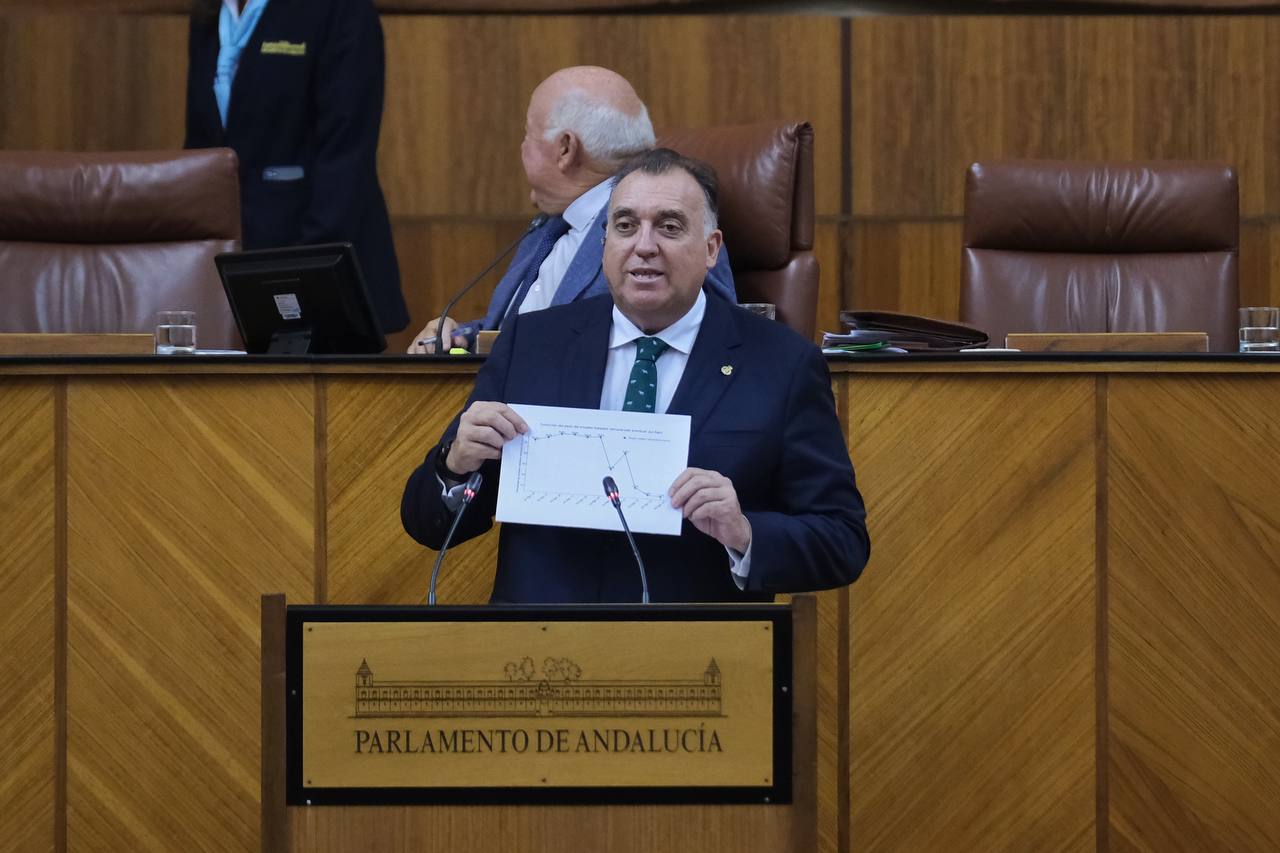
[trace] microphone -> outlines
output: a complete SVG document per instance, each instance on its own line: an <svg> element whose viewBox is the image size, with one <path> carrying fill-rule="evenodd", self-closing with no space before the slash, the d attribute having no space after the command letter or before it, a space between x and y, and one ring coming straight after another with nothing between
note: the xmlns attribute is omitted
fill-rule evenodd
<svg viewBox="0 0 1280 853"><path fill-rule="evenodd" d="M443 559L463 514L478 492L483 479L480 472L476 471L470 475L465 484L462 495L462 501L455 511L451 524L435 562L431 576L427 603L433 607L436 603L436 586Z"/></svg>
<svg viewBox="0 0 1280 853"><path fill-rule="evenodd" d="M618 488L612 477L605 476L602 481L605 494L617 512L630 545L638 567L642 586L641 604L649 604L649 597L646 571L639 551L622 511Z"/></svg>
<svg viewBox="0 0 1280 853"><path fill-rule="evenodd" d="M445 341L443 334L444 319L456 304L469 290L489 273L497 264L511 253L529 234L541 226L550 218L548 214L539 212L530 222L522 234L490 262L485 268L458 291L446 305L438 320L435 339L437 353L448 352L453 340Z"/></svg>

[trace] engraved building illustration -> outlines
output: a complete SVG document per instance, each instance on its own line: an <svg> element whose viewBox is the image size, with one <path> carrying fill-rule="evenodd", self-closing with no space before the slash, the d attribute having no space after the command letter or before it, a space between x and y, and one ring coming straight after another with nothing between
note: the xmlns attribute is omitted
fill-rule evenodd
<svg viewBox="0 0 1280 853"><path fill-rule="evenodd" d="M390 717L552 717L557 716L572 717L716 717L722 715L722 674L714 658L698 679L581 680L576 674L582 672L572 661L547 659L541 678L533 678L532 662L527 658L521 664L507 663L506 679L486 681L375 681L367 660L362 660L355 677L355 718Z"/></svg>

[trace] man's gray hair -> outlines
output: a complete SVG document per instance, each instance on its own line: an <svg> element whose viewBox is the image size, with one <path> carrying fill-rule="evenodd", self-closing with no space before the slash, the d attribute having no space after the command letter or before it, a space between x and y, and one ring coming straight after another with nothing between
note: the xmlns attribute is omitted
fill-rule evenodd
<svg viewBox="0 0 1280 853"><path fill-rule="evenodd" d="M544 139L550 140L567 129L578 137L586 153L591 159L615 165L653 148L656 140L649 114L642 103L639 114L629 115L610 105L594 99L582 90L571 90L560 97L549 112Z"/></svg>

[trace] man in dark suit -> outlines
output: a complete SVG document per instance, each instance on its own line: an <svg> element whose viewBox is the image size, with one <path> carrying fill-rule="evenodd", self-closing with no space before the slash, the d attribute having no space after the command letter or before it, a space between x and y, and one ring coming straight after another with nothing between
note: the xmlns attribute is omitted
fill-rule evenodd
<svg viewBox="0 0 1280 853"><path fill-rule="evenodd" d="M254 0L239 4L239 15L216 0L203 0L191 16L185 148L229 146L239 155L244 249L254 249L339 241L353 242L383 332L401 330L408 322L387 210L376 172L376 154L383 101L384 45L378 15L371 0Z"/></svg>
<svg viewBox="0 0 1280 853"><path fill-rule="evenodd" d="M521 316L507 325L479 375L468 406L409 479L401 504L405 530L428 547L440 548L460 482L476 469L484 473L485 485L458 525L459 542L491 527L502 446L528 427L508 403L683 413L691 416L690 466L672 482L667 497L685 518L680 536L638 535L653 601L769 600L774 593L831 588L853 581L870 554L865 514L834 407L828 371L818 348L784 327L703 293L702 283L718 252L721 234L715 227L715 180L709 168L659 148L622 171L611 196L603 266L613 294ZM640 581L625 539L620 533L506 523L502 526L493 601L500 603L614 602L639 600Z"/></svg>
<svg viewBox="0 0 1280 853"><path fill-rule="evenodd" d="M600 265L610 179L624 161L654 146L654 133L647 109L627 80L611 70L591 65L559 69L536 87L528 104L521 158L533 205L546 216L543 223L526 234L509 266L495 288L483 319L459 323L450 317L433 319L414 338L407 350L410 354L438 352L437 327L452 345L469 346L479 330L498 330L505 318L608 293L608 285ZM722 251L706 281L707 289L732 303L737 301L727 255Z"/></svg>

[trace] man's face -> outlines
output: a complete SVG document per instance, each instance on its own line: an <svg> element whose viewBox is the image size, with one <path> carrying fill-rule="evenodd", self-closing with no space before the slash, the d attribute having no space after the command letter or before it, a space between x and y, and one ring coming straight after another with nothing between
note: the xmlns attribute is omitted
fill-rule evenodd
<svg viewBox="0 0 1280 853"><path fill-rule="evenodd" d="M525 134L521 147L522 164L530 187L530 200L540 210L549 214L561 214L572 200L573 188L565 179L559 164L560 138L544 139L549 106L540 90L534 93L527 112Z"/></svg>
<svg viewBox="0 0 1280 853"><path fill-rule="evenodd" d="M615 303L629 319L649 334L673 324L691 308L709 270L714 266L722 238L718 229L704 234L707 211L705 196L695 179L682 169L674 169L662 175L651 175L636 171L625 177L612 193L602 265Z"/></svg>

